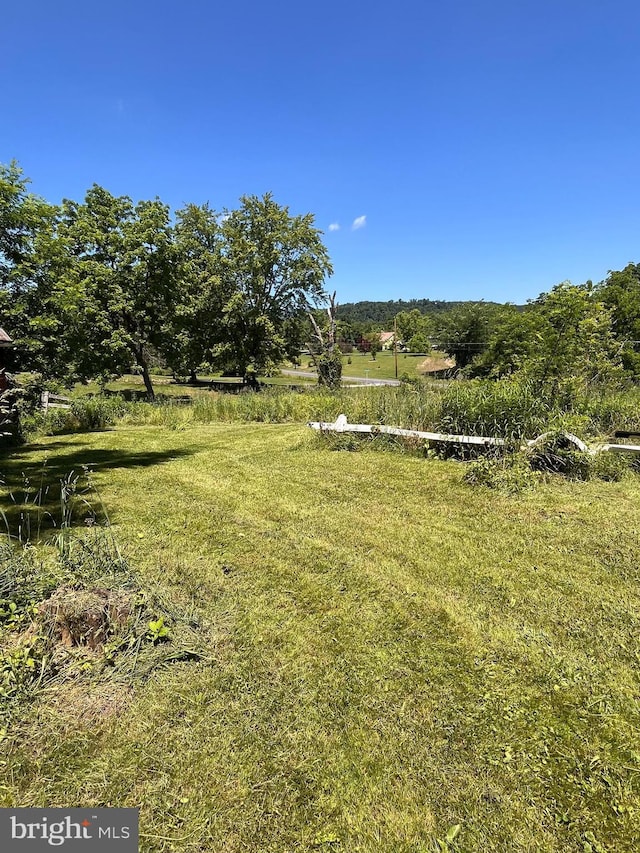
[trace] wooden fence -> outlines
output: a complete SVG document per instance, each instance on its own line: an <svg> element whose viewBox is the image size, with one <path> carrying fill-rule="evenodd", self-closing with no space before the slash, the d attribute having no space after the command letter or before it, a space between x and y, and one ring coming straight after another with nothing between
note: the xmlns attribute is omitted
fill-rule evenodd
<svg viewBox="0 0 640 853"><path fill-rule="evenodd" d="M69 398L53 394L48 391L43 391L41 394L41 405L44 415L51 408L71 409L71 402Z"/></svg>

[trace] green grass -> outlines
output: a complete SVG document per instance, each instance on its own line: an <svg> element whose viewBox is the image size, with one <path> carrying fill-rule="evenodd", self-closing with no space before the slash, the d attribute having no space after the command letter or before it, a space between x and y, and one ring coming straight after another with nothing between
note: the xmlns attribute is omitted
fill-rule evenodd
<svg viewBox="0 0 640 853"><path fill-rule="evenodd" d="M156 395L175 396L197 396L210 393L205 386L194 386L187 384L177 383L170 376L151 376ZM105 385L108 390L114 392L131 391L144 394L145 390L143 379L139 375L127 374ZM280 386L287 386L293 384L313 384L314 380L303 377L294 378L286 376L276 376L272 377L261 377L260 382L267 385ZM97 382L89 382L84 384L77 383L74 390L77 395L96 394L101 390ZM217 376L199 376L198 379L203 382L212 379L217 382L223 381L231 383L240 381L232 378L226 379Z"/></svg>
<svg viewBox="0 0 640 853"><path fill-rule="evenodd" d="M298 425L189 424L181 431L127 425L108 432L44 439L0 460L0 469L15 487L47 457L50 478L89 462L120 543L143 580L179 602L194 605L205 623L208 661L173 665L132 691L84 693L78 688L43 695L4 744L0 805L141 806L141 851L410 853L435 850L451 825L462 824L451 851L603 851L622 853L640 848L639 645L640 488L635 478L618 483L550 481L519 500L462 484L463 465L393 453L334 453Z"/></svg>
<svg viewBox="0 0 640 853"><path fill-rule="evenodd" d="M312 385L292 393L281 387L266 388L257 393L230 394L192 388L192 406L174 405L170 396L158 396L155 404L139 401L126 404L120 396L107 397L79 395L74 398L72 413L53 409L44 421L40 415L24 419L25 434L55 434L110 426L121 416L130 424L186 429L198 423L251 421L272 423L301 422L312 420L332 421L343 412L351 423L379 424L446 433L494 436L511 439L533 438L551 430L569 431L589 441L610 437L617 430L640 431L640 392L638 387L612 388L583 387L573 382L541 386L517 378L498 381L468 380L424 383L418 388L409 385L344 388L335 393Z"/></svg>
<svg viewBox="0 0 640 853"><path fill-rule="evenodd" d="M392 351L383 351L376 354L376 360L372 359L370 355L354 351L349 355L343 356L343 378L356 377L375 379L395 379L395 370L394 355ZM425 355L419 356L408 354L398 353L398 378L405 372L412 376L418 376L422 374L417 370L425 359ZM309 357L301 356L300 371L314 370L314 366L308 367ZM350 357L351 364L347 363Z"/></svg>
<svg viewBox="0 0 640 853"><path fill-rule="evenodd" d="M163 376L151 376L155 393L168 396L194 395L205 393L205 390L186 385L177 384L171 377ZM131 374L126 374L106 384L106 390L113 392L133 391L143 396L146 392L142 376ZM88 394L98 394L101 389L97 382L88 382L86 383L78 383L74 388L74 395L81 396Z"/></svg>

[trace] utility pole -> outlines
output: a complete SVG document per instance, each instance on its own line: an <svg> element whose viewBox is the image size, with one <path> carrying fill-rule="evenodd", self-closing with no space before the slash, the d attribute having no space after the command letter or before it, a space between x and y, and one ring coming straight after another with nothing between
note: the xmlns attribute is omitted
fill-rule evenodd
<svg viewBox="0 0 640 853"><path fill-rule="evenodd" d="M395 378L398 379L398 367L397 344L397 315L394 319L394 351L395 373Z"/></svg>

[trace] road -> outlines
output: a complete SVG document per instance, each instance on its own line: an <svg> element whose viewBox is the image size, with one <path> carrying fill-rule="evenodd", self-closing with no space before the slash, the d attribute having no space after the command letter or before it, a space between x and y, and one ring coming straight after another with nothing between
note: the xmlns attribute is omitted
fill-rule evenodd
<svg viewBox="0 0 640 853"><path fill-rule="evenodd" d="M377 379L362 377L342 376L343 384L356 383L373 386L398 386L401 384L399 380L393 379ZM311 371L307 371L286 369L282 369L281 374L291 377L297 377L317 379L317 373Z"/></svg>

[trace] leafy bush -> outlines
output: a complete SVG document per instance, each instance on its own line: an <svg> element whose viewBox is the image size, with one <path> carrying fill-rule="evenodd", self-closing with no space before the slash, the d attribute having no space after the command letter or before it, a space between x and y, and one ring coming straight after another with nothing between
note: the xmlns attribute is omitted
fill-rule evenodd
<svg viewBox="0 0 640 853"><path fill-rule="evenodd" d="M467 464L462 480L469 485L482 486L509 494L518 494L534 488L537 482L536 476L526 458L520 452L500 457L485 455Z"/></svg>
<svg viewBox="0 0 640 853"><path fill-rule="evenodd" d="M591 476L604 481L617 482L623 479L630 473L632 466L631 460L622 453L600 452L591 457L590 470Z"/></svg>
<svg viewBox="0 0 640 853"><path fill-rule="evenodd" d="M510 493L517 493L536 486L536 472L562 475L570 479L580 480L599 479L607 481L620 481L630 472L631 464L627 457L609 452L591 453L583 452L562 432L554 430L530 448L500 457L486 455L470 463L467 467L463 476L465 482L472 485L481 485Z"/></svg>
<svg viewBox="0 0 640 853"><path fill-rule="evenodd" d="M19 416L19 406L18 404L20 393L19 389L10 385L10 387L0 392L0 445L9 444L20 443L23 433Z"/></svg>
<svg viewBox="0 0 640 853"><path fill-rule="evenodd" d="M38 373L24 373L19 376L17 380L19 387L21 391L19 404L20 416L31 416L40 412L41 406L41 396L44 391L49 391L55 394L62 394L65 390L62 383L49 379L45 379Z"/></svg>
<svg viewBox="0 0 640 853"><path fill-rule="evenodd" d="M40 433L49 436L76 432L98 430L114 425L126 414L128 405L120 395L106 396L97 395L78 397L72 401L69 408L50 408L45 415L40 411L36 410L22 417L23 430L28 435L34 435Z"/></svg>
<svg viewBox="0 0 640 853"><path fill-rule="evenodd" d="M332 352L324 352L318 359L317 369L318 371L318 383L330 389L336 389L340 387L342 374L342 358L339 350Z"/></svg>

